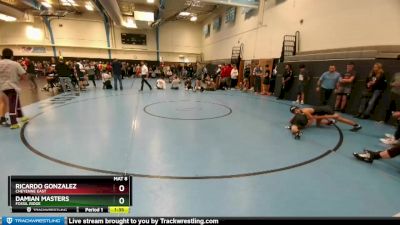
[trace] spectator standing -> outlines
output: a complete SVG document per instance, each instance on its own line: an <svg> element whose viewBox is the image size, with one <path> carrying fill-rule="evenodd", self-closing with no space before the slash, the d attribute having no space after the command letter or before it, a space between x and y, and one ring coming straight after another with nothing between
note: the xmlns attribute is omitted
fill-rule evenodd
<svg viewBox="0 0 400 225"><path fill-rule="evenodd" d="M263 75L262 67L261 66L257 66L255 70L255 79L254 88L254 92L257 93L261 92L261 78Z"/></svg>
<svg viewBox="0 0 400 225"><path fill-rule="evenodd" d="M323 105L327 105L331 96L334 91L338 86L338 83L341 76L337 71L336 73L336 67L333 65L329 65L329 70L323 73L317 83L317 86L316 91L320 93L320 104Z"/></svg>
<svg viewBox="0 0 400 225"><path fill-rule="evenodd" d="M252 65L248 64L247 64L244 70L244 72L243 85L241 86L242 90L247 91L249 88L249 81L251 72L251 68L250 66Z"/></svg>
<svg viewBox="0 0 400 225"><path fill-rule="evenodd" d="M381 63L375 63L372 70L367 78L366 83L366 89L363 93L363 94L358 112L359 113L355 116L363 119L367 119L369 118L372 111L375 107L376 106L378 101L386 87L386 81L384 72L383 67Z"/></svg>
<svg viewBox="0 0 400 225"><path fill-rule="evenodd" d="M305 94L304 95L306 85L307 85L310 79L308 72L306 69L306 66L303 64L302 63L299 67L299 73L297 91L297 98L296 103L299 104L304 104Z"/></svg>
<svg viewBox="0 0 400 225"><path fill-rule="evenodd" d="M270 92L273 96L275 92L276 77L277 75L277 66L275 66L271 73L270 88Z"/></svg>
<svg viewBox="0 0 400 225"><path fill-rule="evenodd" d="M37 85L36 80L35 67L33 63L31 62L29 58L25 58L25 62L26 70L28 77L28 78L30 82L31 88L36 90L38 86Z"/></svg>
<svg viewBox="0 0 400 225"><path fill-rule="evenodd" d="M264 76L263 85L263 89L262 94L265 95L270 95L270 86L271 72L269 68L269 65L266 65L265 73Z"/></svg>
<svg viewBox="0 0 400 225"><path fill-rule="evenodd" d="M348 63L346 67L346 71L339 81L339 86L336 94L337 94L336 98L335 111L341 111L343 114L345 111L346 105L352 91L353 83L356 77L356 72L354 69L354 63L350 62L351 63Z"/></svg>
<svg viewBox="0 0 400 225"><path fill-rule="evenodd" d="M88 79L92 81L94 87L96 88L95 75L96 77L96 69L95 65L91 64L89 64L88 67L87 71L88 75Z"/></svg>
<svg viewBox="0 0 400 225"><path fill-rule="evenodd" d="M234 89L236 88L239 74L239 72L236 65L234 64L233 63L233 67L230 74L231 82L231 88L235 88Z"/></svg>
<svg viewBox="0 0 400 225"><path fill-rule="evenodd" d="M28 121L28 118L23 116L19 96L21 89L19 86L19 80L26 72L18 62L12 61L13 57L13 52L10 48L5 48L2 52L2 58L0 61L0 90L3 94L7 96L8 100L8 106L10 120L11 124L10 129L17 129L21 127L18 123L17 118L21 118L21 122L25 122ZM1 118L1 123L5 122L5 118L3 115Z"/></svg>
<svg viewBox="0 0 400 225"><path fill-rule="evenodd" d="M223 64L222 65L221 72L221 76L220 76L221 78L219 82L220 89L224 89L224 91L227 87L227 81L228 83L227 77L231 75L229 73L228 75L227 65Z"/></svg>
<svg viewBox="0 0 400 225"><path fill-rule="evenodd" d="M286 64L285 66L285 70L282 77L282 83L281 90L280 94L278 98L279 100L284 99L286 93L289 92L290 89L293 83L294 79L294 74L292 68L293 67L289 64Z"/></svg>
<svg viewBox="0 0 400 225"><path fill-rule="evenodd" d="M143 86L145 82L147 86L148 86L151 91L152 89L152 88L150 84L148 83L147 79L149 75L149 73L148 68L144 62L145 61L141 61L141 89L138 91L143 91Z"/></svg>
<svg viewBox="0 0 400 225"><path fill-rule="evenodd" d="M123 90L122 81L122 66L121 61L120 63L117 59L113 59L115 60L112 63L112 74L114 78L114 90L118 90L117 80L118 82L119 80L120 88L121 92Z"/></svg>
<svg viewBox="0 0 400 225"><path fill-rule="evenodd" d="M226 85L227 89L231 89L231 72L233 68L231 64L227 64L226 67Z"/></svg>

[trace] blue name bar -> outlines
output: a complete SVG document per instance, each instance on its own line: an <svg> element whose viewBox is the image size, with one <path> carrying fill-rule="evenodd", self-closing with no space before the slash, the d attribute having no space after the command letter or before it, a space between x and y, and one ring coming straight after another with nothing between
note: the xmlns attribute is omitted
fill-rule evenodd
<svg viewBox="0 0 400 225"><path fill-rule="evenodd" d="M11 217L3 216L2 219L2 225L64 225L65 221L64 217Z"/></svg>

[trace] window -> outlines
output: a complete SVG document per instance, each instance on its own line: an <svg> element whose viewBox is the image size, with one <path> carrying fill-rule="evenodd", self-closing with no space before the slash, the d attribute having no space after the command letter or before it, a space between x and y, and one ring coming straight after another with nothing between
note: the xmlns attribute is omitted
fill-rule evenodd
<svg viewBox="0 0 400 225"><path fill-rule="evenodd" d="M214 19L213 24L213 30L218 31L220 30L221 26L221 22L222 18L220 17L218 17Z"/></svg>
<svg viewBox="0 0 400 225"><path fill-rule="evenodd" d="M225 13L225 23L234 23L236 15L236 7L232 7L228 9L227 9Z"/></svg>
<svg viewBox="0 0 400 225"><path fill-rule="evenodd" d="M208 24L203 27L203 32L205 37L209 37L210 36L211 24Z"/></svg>

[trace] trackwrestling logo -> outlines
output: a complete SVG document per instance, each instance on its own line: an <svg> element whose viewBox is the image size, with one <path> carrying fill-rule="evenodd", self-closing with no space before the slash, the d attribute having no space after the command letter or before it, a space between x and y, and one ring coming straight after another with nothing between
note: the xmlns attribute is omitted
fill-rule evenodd
<svg viewBox="0 0 400 225"><path fill-rule="evenodd" d="M64 217L2 217L3 224L6 225L64 225Z"/></svg>

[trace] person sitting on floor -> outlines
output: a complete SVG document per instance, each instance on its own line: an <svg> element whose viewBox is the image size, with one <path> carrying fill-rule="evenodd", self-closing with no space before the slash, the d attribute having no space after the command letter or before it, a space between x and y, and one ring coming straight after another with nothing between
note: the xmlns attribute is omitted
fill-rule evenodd
<svg viewBox="0 0 400 225"><path fill-rule="evenodd" d="M102 77L103 85L103 89L112 89L111 78L112 78L111 74L106 72L106 70L103 70Z"/></svg>
<svg viewBox="0 0 400 225"><path fill-rule="evenodd" d="M207 75L205 79L206 88L204 89L207 91L216 91L216 85L212 78L211 79L210 75Z"/></svg>
<svg viewBox="0 0 400 225"><path fill-rule="evenodd" d="M167 79L170 84L172 81L173 72L169 69L168 68L165 74Z"/></svg>
<svg viewBox="0 0 400 225"><path fill-rule="evenodd" d="M159 78L158 80L157 78L156 84L156 88L159 90L165 90L166 88L166 83L164 79L163 78Z"/></svg>
<svg viewBox="0 0 400 225"><path fill-rule="evenodd" d="M171 84L172 82L171 89L178 90L179 88L180 80L178 76L176 75L174 75Z"/></svg>
<svg viewBox="0 0 400 225"><path fill-rule="evenodd" d="M360 160L366 162L371 163L375 160L384 159L390 159L395 157L400 154L400 145L397 145L395 146L385 150L375 152L375 151L368 150L366 149L362 152L357 153L353 153L354 157L355 157Z"/></svg>
<svg viewBox="0 0 400 225"><path fill-rule="evenodd" d="M189 78L185 80L184 85L185 85L185 89L186 91L189 90L193 89L192 85L192 81L190 77Z"/></svg>

